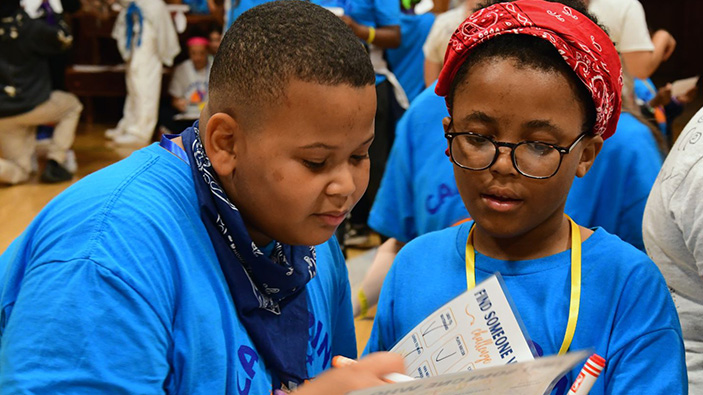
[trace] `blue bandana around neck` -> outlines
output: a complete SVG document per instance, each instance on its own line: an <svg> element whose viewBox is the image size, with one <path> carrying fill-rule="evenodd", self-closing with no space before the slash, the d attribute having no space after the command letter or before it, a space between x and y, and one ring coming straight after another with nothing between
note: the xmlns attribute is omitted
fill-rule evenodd
<svg viewBox="0 0 703 395"><path fill-rule="evenodd" d="M254 243L249 235L239 211L226 195L203 147L197 121L193 126L186 129L181 135L194 180L201 216L216 252L217 257L229 287L239 317L260 355L274 375L273 389L277 389L284 385L288 388L294 388L308 378L306 364L308 337L308 310L305 285L316 275L316 257L315 248L310 246L293 246L275 242L271 257L266 256Z"/></svg>

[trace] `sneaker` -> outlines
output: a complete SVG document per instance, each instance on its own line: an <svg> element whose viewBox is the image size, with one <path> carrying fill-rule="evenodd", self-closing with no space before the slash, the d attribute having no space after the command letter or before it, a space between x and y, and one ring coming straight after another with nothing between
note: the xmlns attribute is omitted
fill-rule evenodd
<svg viewBox="0 0 703 395"><path fill-rule="evenodd" d="M105 131L105 137L110 140L114 140L116 137L125 133L125 131L121 129L117 128L112 128Z"/></svg>
<svg viewBox="0 0 703 395"><path fill-rule="evenodd" d="M49 159L46 164L45 168L40 177L41 181L47 183L56 183L68 181L72 180L73 174L71 173L59 163L52 159Z"/></svg>
<svg viewBox="0 0 703 395"><path fill-rule="evenodd" d="M66 154L66 158L63 164L63 167L70 172L70 173L75 174L77 170L77 164L75 152L72 150L68 150Z"/></svg>
<svg viewBox="0 0 703 395"><path fill-rule="evenodd" d="M128 133L124 133L114 137L113 141L116 145L123 146L136 146L143 147L149 144L149 137L146 138L132 134Z"/></svg>

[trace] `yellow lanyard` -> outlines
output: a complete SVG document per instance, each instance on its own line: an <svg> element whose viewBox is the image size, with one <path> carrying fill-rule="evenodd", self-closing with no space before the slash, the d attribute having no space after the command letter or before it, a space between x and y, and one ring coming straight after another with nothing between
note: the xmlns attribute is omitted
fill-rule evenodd
<svg viewBox="0 0 703 395"><path fill-rule="evenodd" d="M580 303L581 283L581 237L579 227L570 217L566 216L570 222L571 228L571 291L568 321L564 338L558 354L563 355L568 351L574 335L577 324ZM475 252L473 246L473 236L474 228L473 224L466 242L466 266L467 288L471 289L475 287Z"/></svg>

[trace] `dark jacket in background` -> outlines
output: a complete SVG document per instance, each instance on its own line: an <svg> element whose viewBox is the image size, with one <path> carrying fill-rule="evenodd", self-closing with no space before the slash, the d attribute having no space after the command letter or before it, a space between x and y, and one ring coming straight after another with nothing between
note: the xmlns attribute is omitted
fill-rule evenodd
<svg viewBox="0 0 703 395"><path fill-rule="evenodd" d="M31 20L23 10L18 9L13 15L0 19L0 117L6 117L21 114L31 110L48 99L52 89L47 56L59 53L71 45L72 39L68 26L62 22L54 26L48 25L44 20Z"/></svg>

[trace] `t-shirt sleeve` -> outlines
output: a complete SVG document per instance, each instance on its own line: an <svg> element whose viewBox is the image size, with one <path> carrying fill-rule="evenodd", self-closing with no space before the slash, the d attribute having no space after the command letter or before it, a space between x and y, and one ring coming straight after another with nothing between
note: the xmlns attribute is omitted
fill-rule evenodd
<svg viewBox="0 0 703 395"><path fill-rule="evenodd" d="M410 141L413 123L409 116L403 116L396 127L396 135L380 186L376 196L369 216L368 223L370 227L382 235L395 238L405 244L417 236L417 232L413 215L414 197L412 186L413 175L412 170L412 149Z"/></svg>
<svg viewBox="0 0 703 395"><path fill-rule="evenodd" d="M639 1L630 1L624 12L621 29L621 35L620 42L616 43L620 52L653 51L654 48L647 25L644 10Z"/></svg>
<svg viewBox="0 0 703 395"><path fill-rule="evenodd" d="M167 357L170 339L167 323L160 320L152 306L134 289L108 269L91 260L78 259L64 262L51 262L36 266L26 273L22 287L13 305L3 306L0 333L2 337L0 349L0 386L4 393L85 393L95 391L107 393L163 393L164 382L169 372Z"/></svg>
<svg viewBox="0 0 703 395"><path fill-rule="evenodd" d="M335 314L336 319L333 329L333 338L332 355L342 355L354 359L357 357L357 352L355 330L353 319L353 313L351 299L351 290L348 273L344 257L342 253L336 238L333 237L328 243L335 261L335 266L339 269L337 273L336 307Z"/></svg>
<svg viewBox="0 0 703 395"><path fill-rule="evenodd" d="M640 394L644 393L659 394L687 394L687 379L685 353L678 317L672 300L663 278L652 262L647 261L641 263L633 273L629 276L618 301L615 323L612 330L605 371L606 394Z"/></svg>
<svg viewBox="0 0 703 395"><path fill-rule="evenodd" d="M675 209L674 216L676 222L683 235L685 245L695 259L699 276L703 277L703 199L701 199L701 191L703 191L703 158L701 158L691 167L686 175L681 181L671 197L671 200L676 202L676 205L672 205L672 209Z"/></svg>
<svg viewBox="0 0 703 395"><path fill-rule="evenodd" d="M376 16L375 21L377 27L388 26L400 26L401 20L401 16L400 1L374 0Z"/></svg>

